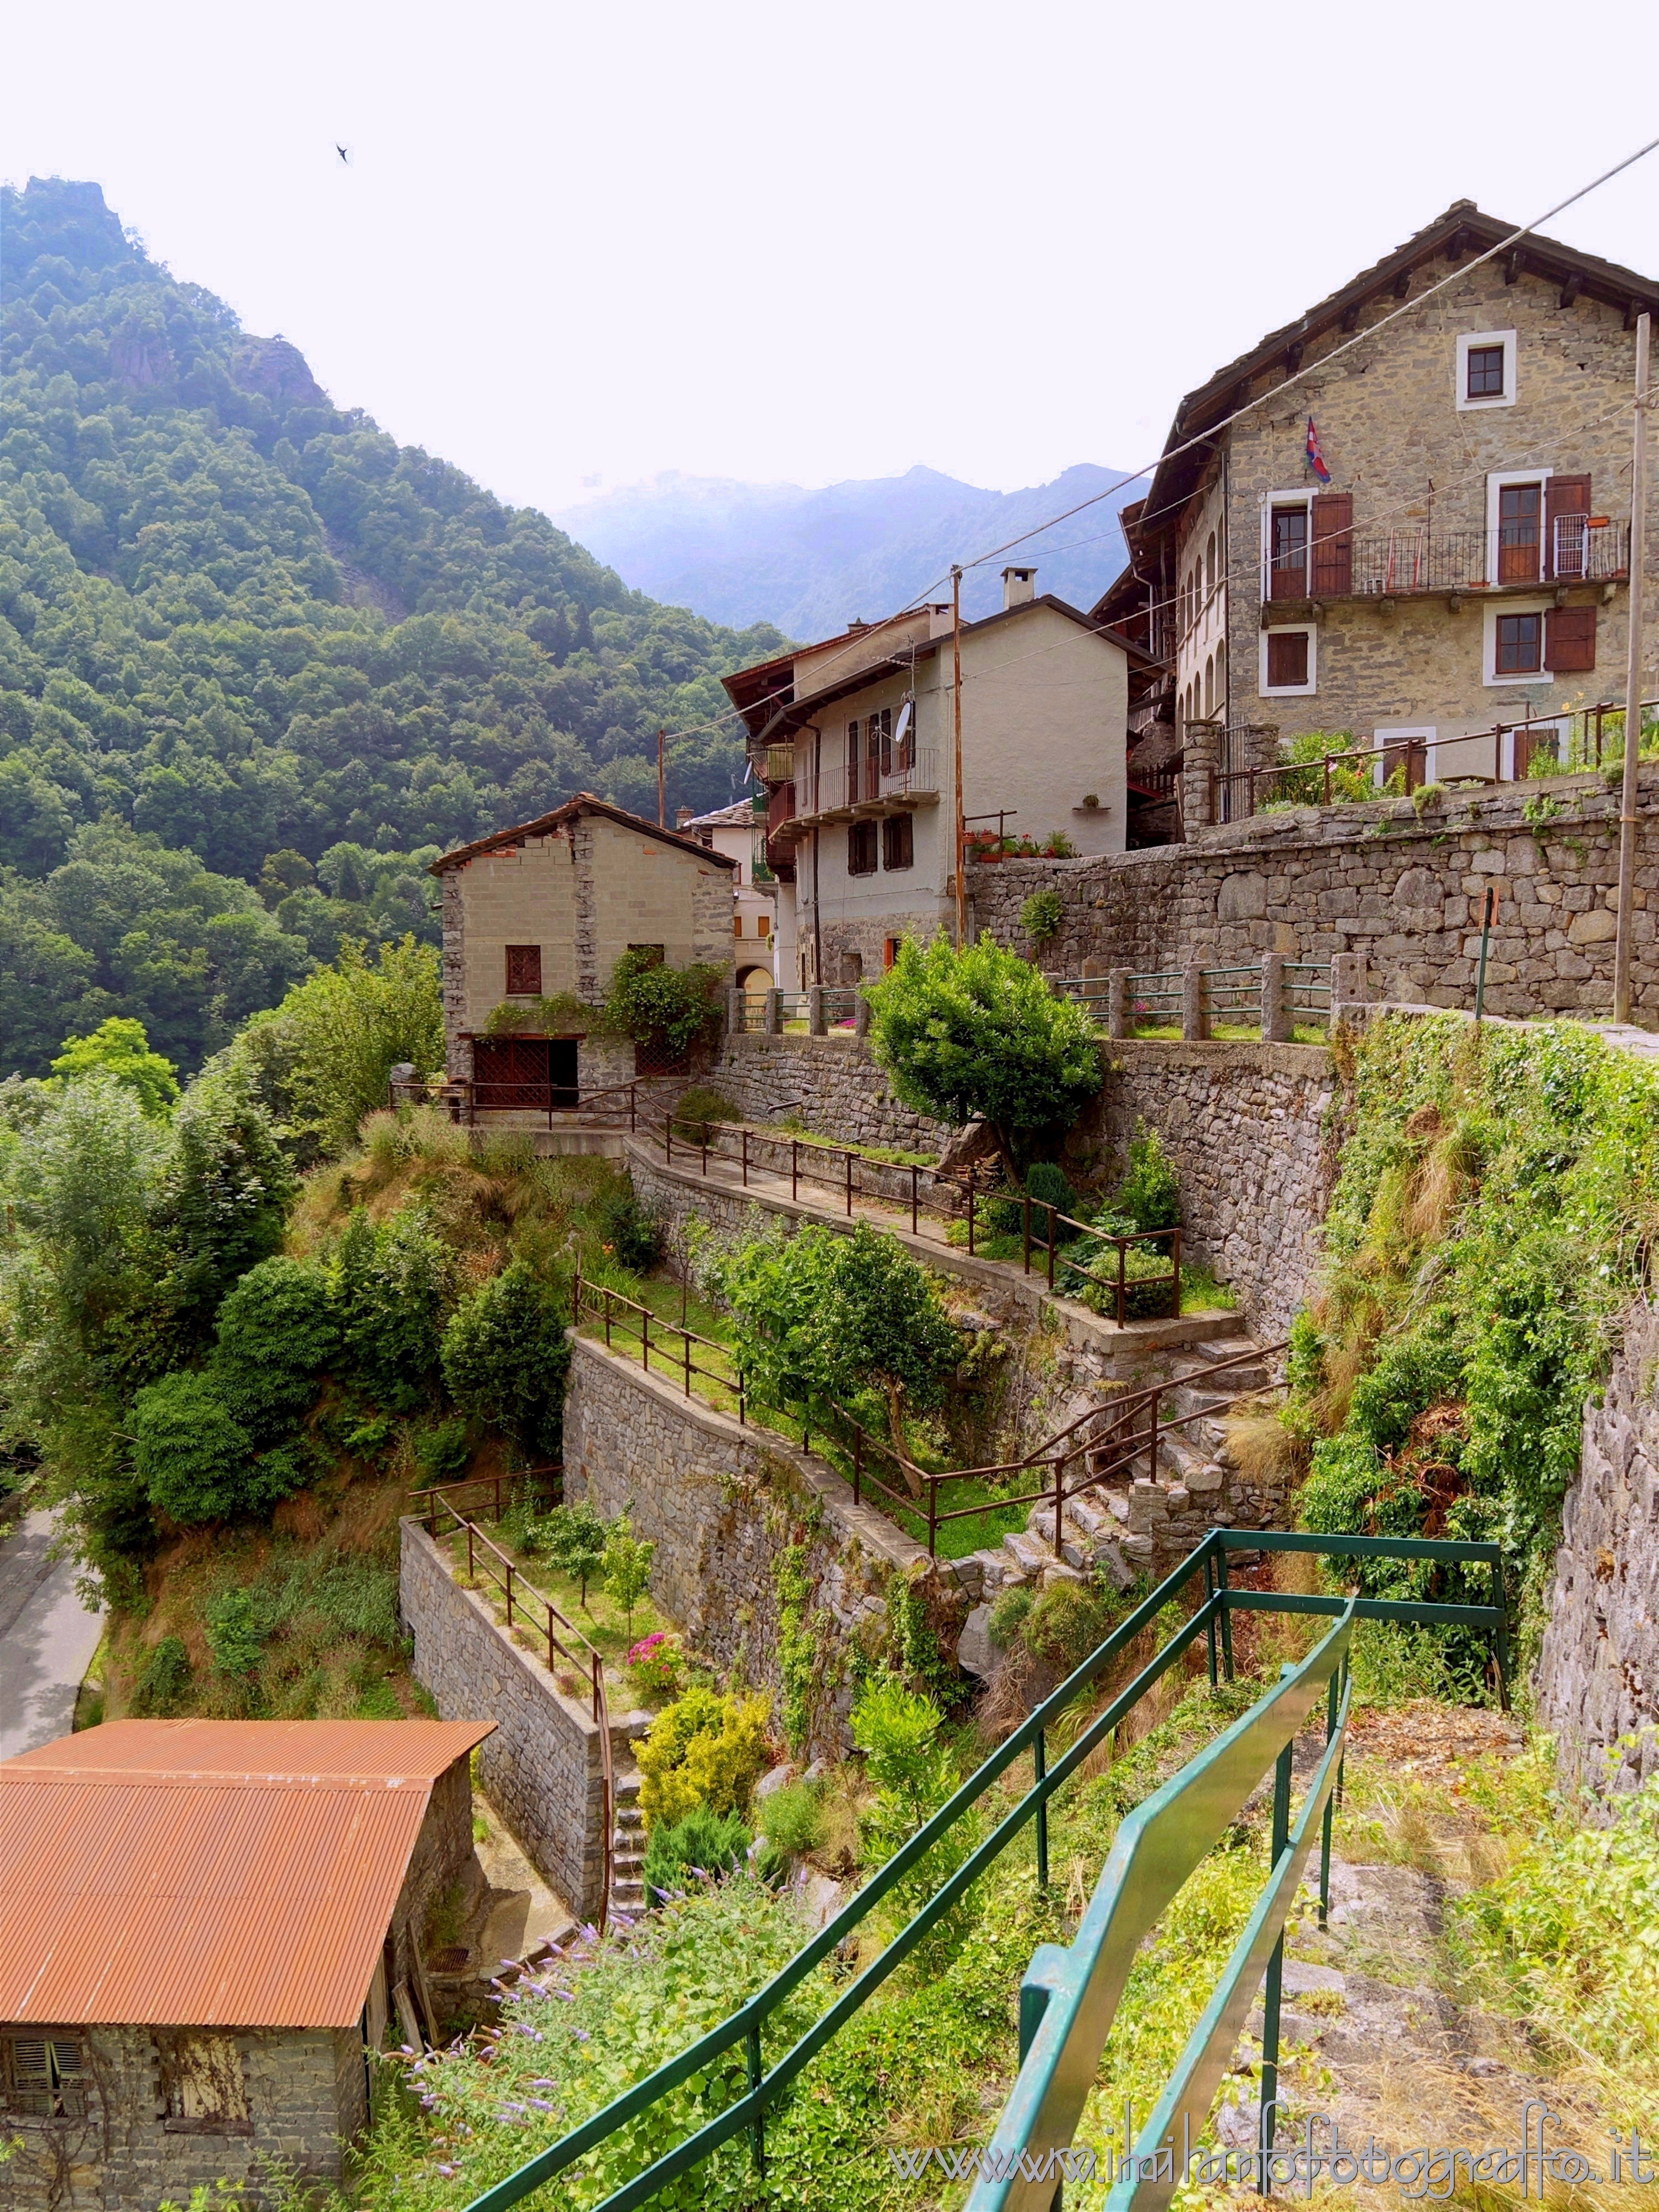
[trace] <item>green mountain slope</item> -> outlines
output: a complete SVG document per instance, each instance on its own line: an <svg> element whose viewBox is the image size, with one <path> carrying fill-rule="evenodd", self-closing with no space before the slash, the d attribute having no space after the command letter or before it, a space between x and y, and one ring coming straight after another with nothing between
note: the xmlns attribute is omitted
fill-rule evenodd
<svg viewBox="0 0 1659 2212"><path fill-rule="evenodd" d="M342 839L383 852L459 841L546 809L584 786L655 811L655 731L720 713L719 673L783 643L769 625L737 634L634 592L538 513L507 507L444 461L398 445L362 413L333 406L293 345L245 334L223 302L169 274L127 237L95 185L34 180L0 204L6 381L0 477L0 860L37 878L62 863L76 824L112 817L195 852L210 870L252 881L268 854L290 847L314 860ZM730 799L742 754L723 732L679 750L670 797L701 808Z"/></svg>

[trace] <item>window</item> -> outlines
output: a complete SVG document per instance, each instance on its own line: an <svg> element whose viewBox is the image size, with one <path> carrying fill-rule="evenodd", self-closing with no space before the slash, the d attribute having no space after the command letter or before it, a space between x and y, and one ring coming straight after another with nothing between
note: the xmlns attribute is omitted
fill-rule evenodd
<svg viewBox="0 0 1659 2212"><path fill-rule="evenodd" d="M1455 377L1455 405L1460 411L1507 406L1515 404L1516 393L1516 333L1511 330L1461 334L1456 340Z"/></svg>
<svg viewBox="0 0 1659 2212"><path fill-rule="evenodd" d="M877 866L877 825L872 820L852 823L848 832L848 873L851 876L862 876L875 873Z"/></svg>
<svg viewBox="0 0 1659 2212"><path fill-rule="evenodd" d="M1495 673L1500 678L1538 673L1541 669L1543 618L1540 612L1499 613L1496 622Z"/></svg>
<svg viewBox="0 0 1659 2212"><path fill-rule="evenodd" d="M914 819L909 813L901 813L888 817L883 823L883 866L888 871L910 868L914 863Z"/></svg>
<svg viewBox="0 0 1659 2212"><path fill-rule="evenodd" d="M77 2118L84 2116L89 2075L83 2043L76 2036L48 2035L0 2038L0 2087L7 2111L42 2118Z"/></svg>
<svg viewBox="0 0 1659 2212"><path fill-rule="evenodd" d="M762 939L769 938L771 933L769 915L763 912L756 918L756 935Z"/></svg>
<svg viewBox="0 0 1659 2212"><path fill-rule="evenodd" d="M880 775L885 778L893 774L892 709L887 707L869 718L869 750L873 762L878 752Z"/></svg>
<svg viewBox="0 0 1659 2212"><path fill-rule="evenodd" d="M541 949L539 945L507 945L506 950L506 994L538 996L541 992Z"/></svg>
<svg viewBox="0 0 1659 2212"><path fill-rule="evenodd" d="M1538 581L1540 574L1543 494L1542 482L1508 483L1498 488L1498 584Z"/></svg>
<svg viewBox="0 0 1659 2212"><path fill-rule="evenodd" d="M1501 397L1504 387L1504 349L1501 343L1470 346L1466 355L1465 398L1472 399Z"/></svg>
<svg viewBox="0 0 1659 2212"><path fill-rule="evenodd" d="M234 2036L218 2033L179 2030L156 2035L161 2112L165 2132L245 2135L252 2133L246 2082L240 2049Z"/></svg>
<svg viewBox="0 0 1659 2212"><path fill-rule="evenodd" d="M1271 509L1269 552L1270 580L1269 598L1275 600L1308 598L1309 507L1305 501L1294 505L1276 505Z"/></svg>
<svg viewBox="0 0 1659 2212"><path fill-rule="evenodd" d="M1316 690L1316 632L1310 624L1270 629L1261 634L1260 674L1260 689L1262 695L1310 693Z"/></svg>
<svg viewBox="0 0 1659 2212"><path fill-rule="evenodd" d="M856 804L860 796L860 723L854 720L848 722L847 732L847 779L846 804Z"/></svg>
<svg viewBox="0 0 1659 2212"><path fill-rule="evenodd" d="M734 915L734 936L740 939L743 934L743 919L740 912L736 912Z"/></svg>
<svg viewBox="0 0 1659 2212"><path fill-rule="evenodd" d="M888 937L884 941L883 961L884 971L890 970L896 963L902 940L896 938Z"/></svg>

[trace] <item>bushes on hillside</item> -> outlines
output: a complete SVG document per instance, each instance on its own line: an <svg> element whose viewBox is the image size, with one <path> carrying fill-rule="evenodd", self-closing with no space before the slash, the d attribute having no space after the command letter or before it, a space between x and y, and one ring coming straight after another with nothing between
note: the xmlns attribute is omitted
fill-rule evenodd
<svg viewBox="0 0 1659 2212"><path fill-rule="evenodd" d="M696 1880L732 1872L744 1863L752 1841L750 1832L737 1813L719 1815L705 1806L696 1806L675 1824L658 1824L650 1833L641 1873L647 1903L653 1905L689 1887Z"/></svg>
<svg viewBox="0 0 1659 2212"><path fill-rule="evenodd" d="M179 1370L137 1394L131 1415L135 1467L153 1506L170 1520L184 1527L264 1510L300 1486L304 1474L295 1453L278 1449L255 1455L252 1438L230 1412L213 1376Z"/></svg>
<svg viewBox="0 0 1659 2212"><path fill-rule="evenodd" d="M333 1358L339 1344L339 1329L326 1271L312 1263L276 1256L249 1270L230 1291L220 1308L211 1374L228 1407L257 1442L270 1442L292 1431L315 1396L318 1376Z"/></svg>
<svg viewBox="0 0 1659 2212"><path fill-rule="evenodd" d="M570 1358L562 1307L550 1285L536 1277L526 1263L519 1260L462 1300L443 1331L441 1351L443 1377L458 1407L502 1429L532 1458L556 1460L561 1449L562 1404Z"/></svg>
<svg viewBox="0 0 1659 2212"><path fill-rule="evenodd" d="M647 1741L640 1747L641 1806L648 1826L675 1825L700 1806L721 1814L746 1813L754 1783L768 1765L766 1729L770 1706L765 1696L742 1698L696 1687L658 1714Z"/></svg>
<svg viewBox="0 0 1659 2212"><path fill-rule="evenodd" d="M407 1207L378 1225L362 1207L353 1212L334 1254L331 1273L346 1369L376 1402L396 1413L413 1413L428 1402L439 1379L442 1336L456 1269L453 1253L434 1236L418 1210Z"/></svg>

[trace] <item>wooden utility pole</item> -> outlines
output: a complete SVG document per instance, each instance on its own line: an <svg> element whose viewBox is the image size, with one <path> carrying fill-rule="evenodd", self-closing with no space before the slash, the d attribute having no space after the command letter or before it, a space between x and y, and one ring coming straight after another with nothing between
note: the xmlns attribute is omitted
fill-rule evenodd
<svg viewBox="0 0 1659 2212"><path fill-rule="evenodd" d="M961 566L952 565L953 768L955 822L956 941L958 952L963 948L965 939L965 821L963 783L961 668Z"/></svg>
<svg viewBox="0 0 1659 2212"><path fill-rule="evenodd" d="M1649 378L1651 316L1645 311L1637 319L1636 361L1628 603L1628 642L1613 1018L1619 1023L1629 1023L1632 1014L1631 965L1643 671L1643 596L1646 509L1646 415L1650 404Z"/></svg>
<svg viewBox="0 0 1659 2212"><path fill-rule="evenodd" d="M659 727L657 736L657 752L659 799L659 826L665 829L665 740L664 730Z"/></svg>

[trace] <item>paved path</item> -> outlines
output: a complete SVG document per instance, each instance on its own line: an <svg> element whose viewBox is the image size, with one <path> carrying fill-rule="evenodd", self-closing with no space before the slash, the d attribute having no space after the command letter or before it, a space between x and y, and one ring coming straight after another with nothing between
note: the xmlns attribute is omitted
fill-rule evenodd
<svg viewBox="0 0 1659 2212"><path fill-rule="evenodd" d="M0 1548L0 1758L9 1758L70 1732L78 1689L100 1640L103 1616L86 1610L75 1589L78 1570L74 1561L49 1557L54 1522L47 1512L34 1512Z"/></svg>

